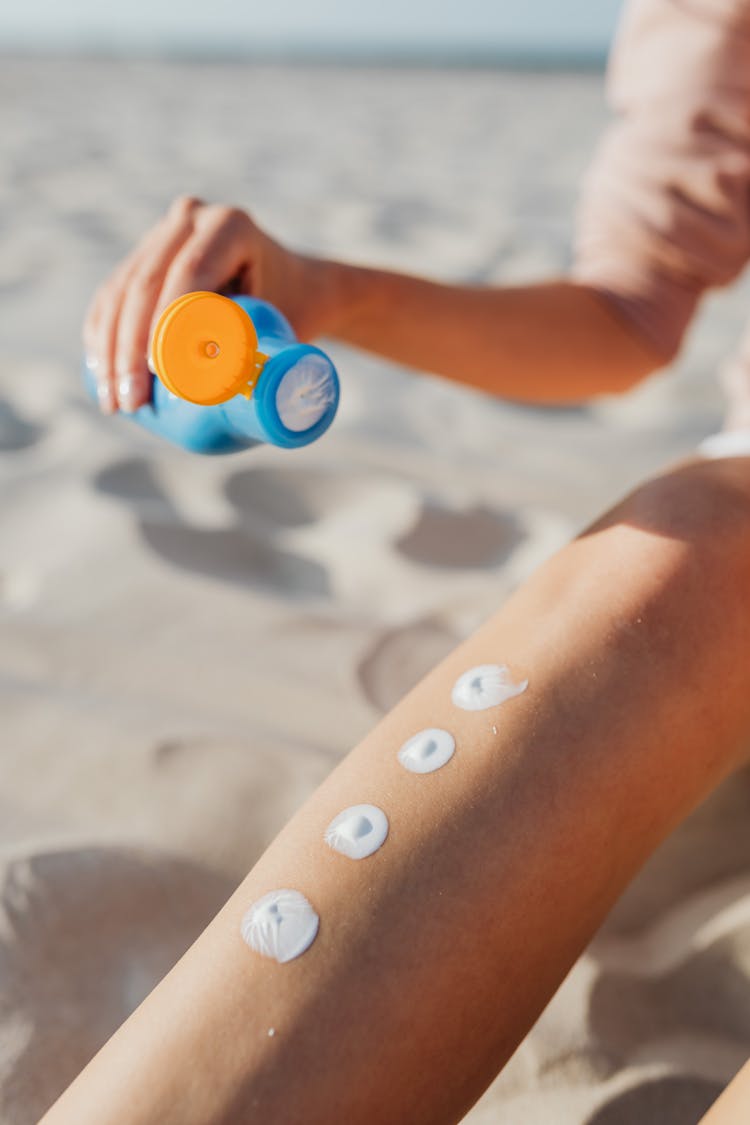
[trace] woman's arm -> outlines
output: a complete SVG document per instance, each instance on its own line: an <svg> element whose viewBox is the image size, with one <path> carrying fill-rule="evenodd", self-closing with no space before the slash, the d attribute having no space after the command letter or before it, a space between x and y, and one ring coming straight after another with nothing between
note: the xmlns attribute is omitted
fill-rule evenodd
<svg viewBox="0 0 750 1125"><path fill-rule="evenodd" d="M580 401L605 393L621 393L670 360L673 354L649 344L595 287L563 279L516 287L475 287L444 284L412 276L327 262L323 267L330 274L327 283L338 295L332 302L328 333L405 365L457 380L497 396L523 402L557 404Z"/></svg>
<svg viewBox="0 0 750 1125"><path fill-rule="evenodd" d="M294 817L207 930L48 1113L44 1125L244 1125L251 1121L315 1125L335 1119L374 1125L456 1123L514 1051L630 879L664 836L741 761L750 718L747 639L750 622L750 459L689 465L643 487L539 570L484 627L449 656L368 735ZM275 888L290 888L304 893L321 919L318 933L306 952L282 965L247 948L240 927L250 905ZM365 859L353 860L324 844L325 829L343 809L361 803L379 806L390 821L386 843ZM500 705L466 711L452 701L453 687L467 669L507 663L514 683L528 688ZM456 739L455 754L435 772L411 773L398 760L399 747L424 728L444 728Z"/></svg>
<svg viewBox="0 0 750 1125"><path fill-rule="evenodd" d="M135 409L147 400L151 380L146 363L151 332L162 309L173 300L192 289L235 290L267 299L287 315L301 339L330 335L415 367L519 401L561 403L621 391L667 361L670 355L643 341L638 332L591 286L565 281L508 289L452 285L300 255L277 244L240 209L206 205L195 199L180 198L96 293L84 323L84 346L97 374L101 409Z"/></svg>

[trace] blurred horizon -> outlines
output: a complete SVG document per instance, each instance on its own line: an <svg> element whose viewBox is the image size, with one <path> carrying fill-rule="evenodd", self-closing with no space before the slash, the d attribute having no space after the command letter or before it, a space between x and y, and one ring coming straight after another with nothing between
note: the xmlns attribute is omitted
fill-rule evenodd
<svg viewBox="0 0 750 1125"><path fill-rule="evenodd" d="M186 0L178 14L162 0L133 0L125 7L105 7L95 0L70 0L63 6L55 0L32 0L29 4L0 9L0 54L68 53L109 56L135 55L189 58L248 58L273 61L295 60L437 65L599 66L604 62L622 0L528 0L523 9L508 0L465 0L460 9L436 11L430 0L382 0L377 10L360 8L340 0L318 0L313 10L302 0L276 0L273 5L239 7L234 0L215 0L209 12L205 4Z"/></svg>

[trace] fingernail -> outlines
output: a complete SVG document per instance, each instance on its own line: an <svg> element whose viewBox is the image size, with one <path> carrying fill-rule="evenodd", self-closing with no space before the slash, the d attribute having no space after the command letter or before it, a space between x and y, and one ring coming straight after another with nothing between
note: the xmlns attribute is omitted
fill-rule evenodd
<svg viewBox="0 0 750 1125"><path fill-rule="evenodd" d="M85 356L85 361L86 365L90 371L94 372L98 369L99 365L99 359L95 354L87 352Z"/></svg>
<svg viewBox="0 0 750 1125"><path fill-rule="evenodd" d="M105 380L99 380L97 383L97 399L100 410L105 414L112 414L115 409L115 403L112 388L109 382Z"/></svg>
<svg viewBox="0 0 750 1125"><path fill-rule="evenodd" d="M118 377L117 392L120 409L127 413L132 413L136 409L135 404L135 384L133 374L126 373Z"/></svg>

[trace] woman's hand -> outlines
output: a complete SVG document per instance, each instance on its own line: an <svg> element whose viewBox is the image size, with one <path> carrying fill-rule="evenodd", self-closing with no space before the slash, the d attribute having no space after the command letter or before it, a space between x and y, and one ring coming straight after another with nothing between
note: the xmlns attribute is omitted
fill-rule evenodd
<svg viewBox="0 0 750 1125"><path fill-rule="evenodd" d="M96 374L100 408L107 414L119 408L130 413L149 400L151 378L147 360L152 332L163 309L176 298L195 290L252 294L270 301L284 312L302 340L317 334L320 328L313 305L324 287L319 285L326 263L289 252L259 229L247 213L237 208L206 203L190 197L180 197L95 293L85 317L83 339L89 365Z"/></svg>

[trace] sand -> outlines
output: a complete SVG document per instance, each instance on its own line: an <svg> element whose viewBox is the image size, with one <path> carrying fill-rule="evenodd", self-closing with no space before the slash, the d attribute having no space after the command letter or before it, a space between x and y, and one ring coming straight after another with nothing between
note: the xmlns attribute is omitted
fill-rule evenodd
<svg viewBox="0 0 750 1125"><path fill-rule="evenodd" d="M279 236L309 249L452 278L515 282L565 269L577 181L605 115L599 76L414 70L380 71L224 64L5 59L0 67L0 519L0 732L0 1118L5 1125L32 1123L183 951L293 811L377 718L540 562L621 493L715 428L722 408L713 374L740 330L750 296L748 284L709 302L679 367L623 399L566 411L524 410L332 345L345 385L340 417L328 437L306 452L263 450L212 460L185 455L123 421L101 419L84 400L78 378L78 332L91 289L179 191L247 205ZM750 1052L750 773L728 782L663 846L639 876L497 1082L466 1120L473 1125L683 1125L695 1121Z"/></svg>

